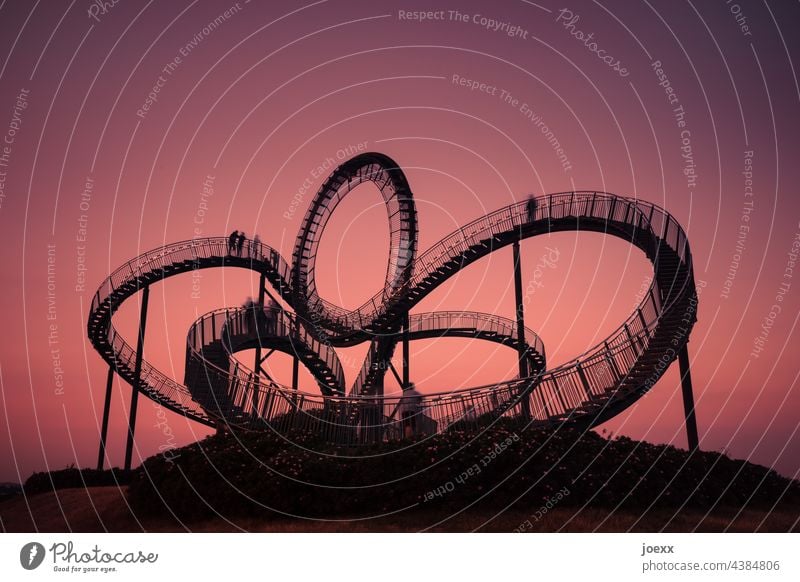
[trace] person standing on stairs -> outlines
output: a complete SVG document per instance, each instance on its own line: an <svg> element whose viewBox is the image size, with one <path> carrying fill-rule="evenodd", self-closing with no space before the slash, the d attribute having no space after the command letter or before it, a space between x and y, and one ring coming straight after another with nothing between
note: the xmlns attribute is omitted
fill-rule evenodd
<svg viewBox="0 0 800 582"><path fill-rule="evenodd" d="M256 304L251 296L248 296L242 306L244 308L243 327L243 333L249 334L253 332L254 328L253 322L256 316Z"/></svg>
<svg viewBox="0 0 800 582"><path fill-rule="evenodd" d="M238 234L239 234L237 230L235 230L228 236L228 254L233 255L237 244Z"/></svg>
<svg viewBox="0 0 800 582"><path fill-rule="evenodd" d="M526 205L527 215L528 222L532 222L535 220L535 216L537 207L537 203L536 199L533 195L529 195Z"/></svg>
<svg viewBox="0 0 800 582"><path fill-rule="evenodd" d="M403 429L404 437L411 438L417 434L418 418L421 413L422 405L422 395L417 391L413 382L403 390L403 394L399 403Z"/></svg>

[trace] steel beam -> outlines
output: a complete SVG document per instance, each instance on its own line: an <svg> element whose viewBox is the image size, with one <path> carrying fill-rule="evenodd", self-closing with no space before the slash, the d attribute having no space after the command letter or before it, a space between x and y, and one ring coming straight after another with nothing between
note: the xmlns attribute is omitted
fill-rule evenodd
<svg viewBox="0 0 800 582"><path fill-rule="evenodd" d="M141 371L143 359L143 353L149 295L149 285L146 285L143 289L142 299L140 313L139 327L132 393L129 418L124 470L129 472L131 468L135 427L138 403L139 388L141 377Z"/></svg>
<svg viewBox="0 0 800 582"><path fill-rule="evenodd" d="M113 384L114 372L113 367L109 365L104 405L99 447L97 467L97 471L103 471L106 449L108 427L110 412L111 396Z"/></svg>
<svg viewBox="0 0 800 582"><path fill-rule="evenodd" d="M252 314L254 327L256 331L257 339L257 343L255 351L255 363L253 368L254 372L254 382L252 398L253 411L258 411L258 399L260 384L260 378L259 371L261 368L262 359L261 355L262 351L261 340L257 322L261 321L261 314L256 314L256 308L263 311L266 287L266 282L265 275L262 273L259 280L259 290L257 304Z"/></svg>
<svg viewBox="0 0 800 582"><path fill-rule="evenodd" d="M517 330L519 371L520 378L525 378L529 376L529 372L527 364L525 345L524 308L522 288L521 261L520 245L518 240L513 243L513 260L515 291L516 319ZM522 413L525 419L531 419L529 396L525 396L521 401L521 405Z"/></svg>
<svg viewBox="0 0 800 582"><path fill-rule="evenodd" d="M688 447L691 452L699 449L699 441L691 378L690 371L690 365L688 351L688 344L684 344L679 353L679 364L681 377L682 391Z"/></svg>
<svg viewBox="0 0 800 582"><path fill-rule="evenodd" d="M403 318L403 329L402 333L403 353L402 370L403 374L402 383L402 390L408 388L410 381L410 371L409 367L410 363L410 344L409 315L407 311Z"/></svg>

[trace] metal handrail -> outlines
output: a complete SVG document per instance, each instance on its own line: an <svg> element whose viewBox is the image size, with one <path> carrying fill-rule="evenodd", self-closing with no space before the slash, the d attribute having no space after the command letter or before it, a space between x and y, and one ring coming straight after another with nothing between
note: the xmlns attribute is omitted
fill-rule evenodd
<svg viewBox="0 0 800 582"><path fill-rule="evenodd" d="M679 262L678 266L687 276L675 282L662 298L657 275L636 311L601 344L537 378L539 387L528 396L535 419L546 420L578 410L591 398L617 388L647 352L649 344L663 319L694 292L691 255L685 234L675 218L653 204L602 193L581 192L540 197L534 220L559 220L569 217L593 218L631 226L649 235L655 248L645 250L654 262L662 249L669 249ZM463 256L483 240L523 230L531 222L525 202L511 205L471 222L442 240L417 258L421 267L394 296L398 296L433 274L447 262ZM90 319L90 334L96 312L122 287L137 282L143 277L182 261L227 257L227 237L212 237L176 243L145 253L121 266L104 281L93 298ZM295 412L311 412L331 406L363 408L365 399L342 396L323 396L296 392L271 382L256 381L252 373L240 372L229 384L245 388L232 395L232 405L244 413L272 419L278 410L248 410L247 391L260 392L257 402L293 402ZM520 386L532 379L517 379L485 386L425 395L423 408L430 410L440 405L471 404L473 410L491 407L500 397L507 396L506 403L519 396ZM158 390L181 405L191 395L185 387L171 380L148 364L143 363L141 383ZM273 248L248 241L248 247L261 257L270 256L269 268L278 276L278 284L289 298L290 267ZM109 316L107 328L95 331L92 337L101 343L104 330L118 365L131 368L135 353L111 325ZM357 313L359 323L378 316L389 302L374 303L380 292L356 311L335 308L347 319ZM200 416L196 404L188 400L185 407ZM312 310L325 303L321 300L312 306L303 306ZM260 259L256 268L266 268L267 262ZM384 404L393 403L392 397L383 397ZM447 416L437 410L436 417L442 420ZM366 305L373 305L373 311L364 311Z"/></svg>
<svg viewBox="0 0 800 582"><path fill-rule="evenodd" d="M440 311L436 312L413 314L409 316L409 334L418 334L424 331L431 331L442 330L443 335L449 335L444 332L453 328L462 328L478 332L494 331L500 335L516 341L516 322L501 316L473 311ZM529 328L525 327L524 334L530 359L537 355L541 357L543 366L545 359L545 347L538 335ZM359 395L374 364L372 348L369 349L358 376L353 384L350 393ZM489 324L489 328L477 325L478 321ZM425 325L435 319L435 325ZM532 375L540 370L538 365L536 370L532 370Z"/></svg>
<svg viewBox="0 0 800 582"><path fill-rule="evenodd" d="M225 373L229 372L205 360L203 350L216 341L221 341L223 346L231 356L231 334L242 336L251 321L256 324L251 329L250 335L259 336L257 312L258 306L235 308L221 308L204 314L191 325L187 338L187 358L193 358L204 367L214 367ZM305 325L299 325L297 316L278 308L261 307L262 311L270 314L270 321L274 322L274 336L289 338L294 342L306 346L308 350L317 354L337 380L340 390L344 392L344 373L336 352L327 344L321 342L306 329ZM241 380L257 377L252 370L240 363L237 370ZM209 327L212 328L207 336L203 331Z"/></svg>

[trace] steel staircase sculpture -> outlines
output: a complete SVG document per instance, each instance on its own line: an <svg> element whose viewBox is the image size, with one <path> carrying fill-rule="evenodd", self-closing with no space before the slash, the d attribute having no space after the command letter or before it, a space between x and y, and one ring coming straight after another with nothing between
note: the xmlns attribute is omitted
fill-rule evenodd
<svg viewBox="0 0 800 582"><path fill-rule="evenodd" d="M525 341L521 347L516 335L516 324L512 320L495 315L475 312L442 311L429 313L411 314L409 321L409 331L411 340L447 337L455 337L484 340L504 345L525 354L528 362L528 367L533 377L544 371L546 361L544 345L538 336L529 328L525 328ZM370 394L369 390L364 391L364 387L374 384L376 374L381 370L376 370L376 365L391 358L394 348L399 340L399 335L395 334L386 339L393 349L382 357L378 355L377 342L373 341L361 370L350 391L351 395Z"/></svg>
<svg viewBox="0 0 800 582"><path fill-rule="evenodd" d="M401 336L403 319L408 316L407 333L412 340L430 337L468 337L506 344L524 355L529 373L496 384L423 395L420 407L428 432L475 427L504 418L520 424L547 427L569 422L589 427L602 423L633 404L656 383L686 344L696 319L697 300L690 249L684 230L671 215L652 203L601 192L571 192L548 195L504 207L467 224L416 256L417 217L411 192L400 168L386 156L371 153L353 158L335 170L312 201L298 236L291 267L272 247L249 240L243 257L230 255L225 238L194 239L161 247L137 257L112 273L101 285L93 299L88 321L88 338L111 368L139 391L169 409L207 425L277 430L310 429L338 443L351 444L401 437L402 427L397 412L404 397L376 394L368 388L379 382ZM453 274L499 249L525 239L560 231L593 231L620 238L639 248L654 266L653 282L640 305L607 339L571 361L545 372L544 346L534 332L525 328L523 346L517 339L516 323L499 316L459 312L412 314L408 312ZM258 273L296 313L273 309L221 309L202 316L188 331L185 383L179 384L143 361L136 377L136 352L113 327L112 316L121 303L152 283L189 271L220 267L246 268ZM316 252L324 227L333 209L353 187L368 180L376 184L384 199L391 224L390 260L384 287L356 310L347 310L323 300L316 291L314 272ZM320 387L320 395L290 389L235 362L234 353L258 345L290 353L306 365ZM333 348L366 341L371 343L368 356L349 394L345 396L345 378Z"/></svg>

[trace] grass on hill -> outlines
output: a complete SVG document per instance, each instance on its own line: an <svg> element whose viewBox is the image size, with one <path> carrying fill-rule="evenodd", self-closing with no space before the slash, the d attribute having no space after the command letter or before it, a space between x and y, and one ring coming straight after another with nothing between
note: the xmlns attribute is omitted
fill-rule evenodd
<svg viewBox="0 0 800 582"><path fill-rule="evenodd" d="M284 438L264 433L215 435L166 455L153 456L131 474L74 470L35 474L25 485L26 497L0 503L2 527L11 531L240 531L580 531L797 531L800 517L800 483L784 478L770 469L713 452L690 453L673 447L617 438L610 441L594 433L565 428L554 432L524 431L496 425L479 436L458 432L350 450L333 447L301 432Z"/></svg>

